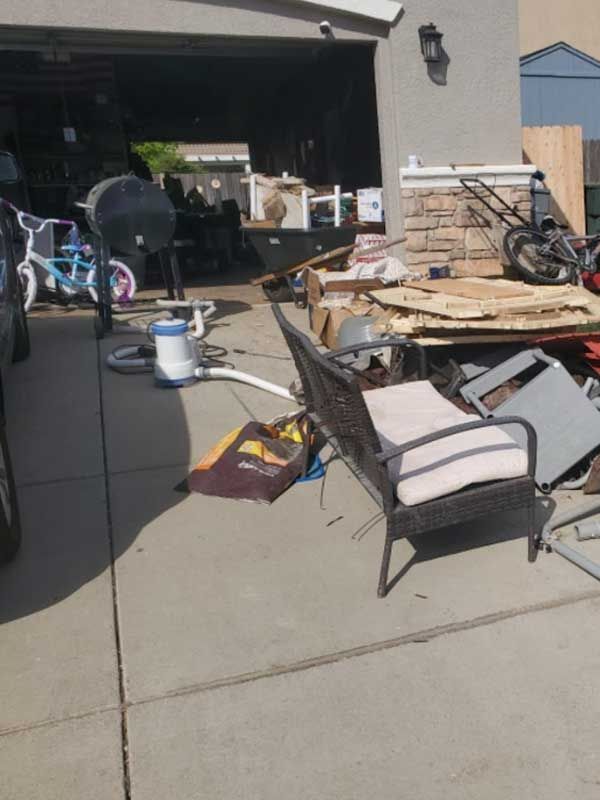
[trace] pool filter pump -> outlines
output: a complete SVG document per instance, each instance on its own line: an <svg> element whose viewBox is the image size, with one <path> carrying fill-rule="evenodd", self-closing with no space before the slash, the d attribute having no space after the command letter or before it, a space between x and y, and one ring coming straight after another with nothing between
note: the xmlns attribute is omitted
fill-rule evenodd
<svg viewBox="0 0 600 800"><path fill-rule="evenodd" d="M179 301L165 301L158 300L157 304L164 308L184 308L193 310L192 322L177 318L156 320L150 324L149 331L154 343L152 347L148 345L118 347L108 356L107 363L110 368L122 373L153 372L157 386L177 388L187 386L202 380L218 379L235 380L255 387L296 403L292 394L286 388L227 366L215 366L213 362L204 356L204 346L202 340L206 333L204 321L217 311L214 302L203 300Z"/></svg>
<svg viewBox="0 0 600 800"><path fill-rule="evenodd" d="M197 381L196 371L199 366L199 354L195 339L189 335L189 326L185 320L175 319L166 319L153 322L150 326L150 331L154 338L156 353L154 364L154 374L156 385L164 387L182 387Z"/></svg>

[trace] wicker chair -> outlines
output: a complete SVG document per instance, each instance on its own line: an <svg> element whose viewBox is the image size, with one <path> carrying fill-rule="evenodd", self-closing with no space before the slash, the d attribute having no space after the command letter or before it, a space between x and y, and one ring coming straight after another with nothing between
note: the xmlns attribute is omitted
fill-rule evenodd
<svg viewBox="0 0 600 800"><path fill-rule="evenodd" d="M397 353L412 351L417 356L419 379L426 379L427 367L425 350L414 341L396 338L384 339L323 354L316 349L307 337L286 320L279 307L273 304L273 310L297 367L304 392L306 409L311 424L323 434L369 493L382 509L387 521L386 535L378 585L378 597L385 597L388 590L388 573L393 541L479 517L521 507L527 510L529 562L535 560L540 541L535 524L535 490L536 434L531 425L518 417L495 418L468 422L426 435L384 452L359 385L358 371L344 362L341 356L366 350L390 347ZM518 425L525 429L527 440L527 474L520 477L473 485L449 495L411 506L405 505L397 498L394 484L389 474L388 465L392 460L414 449L443 438L475 429L507 425Z"/></svg>

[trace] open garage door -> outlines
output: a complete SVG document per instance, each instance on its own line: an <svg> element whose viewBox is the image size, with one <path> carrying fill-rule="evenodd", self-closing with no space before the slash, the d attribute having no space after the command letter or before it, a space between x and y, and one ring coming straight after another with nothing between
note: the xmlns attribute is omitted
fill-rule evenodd
<svg viewBox="0 0 600 800"><path fill-rule="evenodd" d="M74 206L98 180L135 169L131 146L144 141L164 141L182 143L247 143L252 170L271 174L294 173L316 187L341 184L343 191L355 191L358 187L381 186L381 177L372 45L323 42L230 39L222 40L88 33L4 29L0 34L0 147L16 152L26 175L31 210L42 216L71 217Z"/></svg>

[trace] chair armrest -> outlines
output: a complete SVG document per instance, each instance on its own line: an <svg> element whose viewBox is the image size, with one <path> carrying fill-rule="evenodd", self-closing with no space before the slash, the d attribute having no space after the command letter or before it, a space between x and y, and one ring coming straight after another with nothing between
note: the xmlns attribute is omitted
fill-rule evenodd
<svg viewBox="0 0 600 800"><path fill-rule="evenodd" d="M324 354L326 358L334 362L338 367L343 368L347 366L343 362L338 364L337 359L345 355L352 354L372 349L380 349L384 347L400 348L405 347L411 348L415 350L417 354L419 362L419 378L425 380L428 376L428 366L426 350L422 345L410 339L395 337L381 338L373 341L347 346L347 347Z"/></svg>
<svg viewBox="0 0 600 800"><path fill-rule="evenodd" d="M376 456L379 463L384 464L397 457L418 447L461 433L482 428L515 424L524 427L527 437L528 473L532 478L535 474L537 453L537 436L534 428L529 422L520 417L514 416L490 418L461 424L423 436L387 451Z"/></svg>

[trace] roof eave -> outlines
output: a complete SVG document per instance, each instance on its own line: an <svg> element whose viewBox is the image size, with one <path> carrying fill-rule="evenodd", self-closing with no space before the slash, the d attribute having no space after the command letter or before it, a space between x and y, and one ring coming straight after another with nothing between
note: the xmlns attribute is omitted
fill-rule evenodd
<svg viewBox="0 0 600 800"><path fill-rule="evenodd" d="M283 0L279 2L307 5L314 7L321 7L325 11L329 10L380 21L391 25L396 21L402 10L403 4L397 0Z"/></svg>

